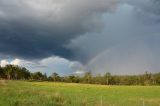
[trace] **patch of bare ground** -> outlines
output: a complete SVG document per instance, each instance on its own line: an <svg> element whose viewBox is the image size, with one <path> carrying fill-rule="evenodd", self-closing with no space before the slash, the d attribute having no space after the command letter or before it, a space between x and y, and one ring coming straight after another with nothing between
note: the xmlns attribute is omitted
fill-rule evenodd
<svg viewBox="0 0 160 106"><path fill-rule="evenodd" d="M0 86L6 85L6 80L1 80L0 78Z"/></svg>

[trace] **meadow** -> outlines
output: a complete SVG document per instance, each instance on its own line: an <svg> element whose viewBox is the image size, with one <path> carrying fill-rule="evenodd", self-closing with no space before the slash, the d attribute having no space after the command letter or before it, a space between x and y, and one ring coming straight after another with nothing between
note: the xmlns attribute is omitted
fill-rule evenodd
<svg viewBox="0 0 160 106"><path fill-rule="evenodd" d="M0 80L0 106L160 106L160 86L116 86L96 85L86 84L66 83L44 82L39 82L17 81L12 81Z"/></svg>

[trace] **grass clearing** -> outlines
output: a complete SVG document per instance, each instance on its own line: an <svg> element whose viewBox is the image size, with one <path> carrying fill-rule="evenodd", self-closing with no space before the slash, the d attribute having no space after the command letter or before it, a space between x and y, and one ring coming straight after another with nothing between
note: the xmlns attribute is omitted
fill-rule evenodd
<svg viewBox="0 0 160 106"><path fill-rule="evenodd" d="M98 85L84 84L64 83L42 82L36 82L14 81L0 81L0 106L144 106L160 106L160 86L110 86Z"/></svg>

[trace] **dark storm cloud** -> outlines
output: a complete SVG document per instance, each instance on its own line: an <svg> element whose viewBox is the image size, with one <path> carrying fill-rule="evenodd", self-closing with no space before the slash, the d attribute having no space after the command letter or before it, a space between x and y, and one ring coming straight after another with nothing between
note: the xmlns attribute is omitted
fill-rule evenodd
<svg viewBox="0 0 160 106"><path fill-rule="evenodd" d="M61 56L58 58L69 58L67 59L61 59L66 61L68 61L73 58L84 64L84 69L88 70L92 70L93 73L103 73L107 70L113 73L118 74L125 74L132 73L130 74L142 73L148 70L153 72L157 72L160 68L160 60L159 56L160 52L159 46L160 36L160 1L158 0L0 0L0 59L4 57L4 55L9 56L9 60L12 57L32 59L48 58L49 56L54 55ZM48 65L48 61L43 63ZM63 61L59 61L57 64L61 63ZM60 66L57 66L64 68L64 65ZM30 61L36 61L35 59ZM52 67L52 61L50 62ZM79 70L76 72L80 72Z"/></svg>
<svg viewBox="0 0 160 106"><path fill-rule="evenodd" d="M72 54L72 52L64 47L71 39L75 38L79 35L81 35L87 32L94 31L99 31L103 25L99 18L100 14L107 11L112 8L116 4L115 0L110 1L102 0L99 1L95 0L51 0L12 0L13 1L7 0L0 0L0 54L10 55L13 56L25 58L40 58L47 57L53 55L58 55L63 57L70 58Z"/></svg>
<svg viewBox="0 0 160 106"><path fill-rule="evenodd" d="M102 32L94 33L88 33L76 39L72 40L68 47L72 49L79 58L86 62L86 67L94 73L104 73L108 71L115 74L134 74L143 73L146 71L159 72L160 66L158 65L160 62L159 56L160 52L159 46L160 44L159 39L160 41L160 24L158 20L160 19L160 14L158 13L159 5L152 0L126 0L119 4L115 12L111 13L107 13L103 15L103 20L105 20L105 26ZM84 56L86 58L80 58Z"/></svg>

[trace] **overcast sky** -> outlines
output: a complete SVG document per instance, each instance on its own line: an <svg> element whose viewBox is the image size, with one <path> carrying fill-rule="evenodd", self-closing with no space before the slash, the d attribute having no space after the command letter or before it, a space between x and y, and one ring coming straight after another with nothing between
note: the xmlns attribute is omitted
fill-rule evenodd
<svg viewBox="0 0 160 106"><path fill-rule="evenodd" d="M5 66L7 64L13 64L23 66L27 68L33 72L38 71L49 74L56 72L60 73L61 75L76 74L81 74L86 71L92 71L92 73L101 73L110 72L114 74L135 74L144 73L145 71L154 72L160 72L160 47L160 0L0 0L0 62L1 66Z"/></svg>

